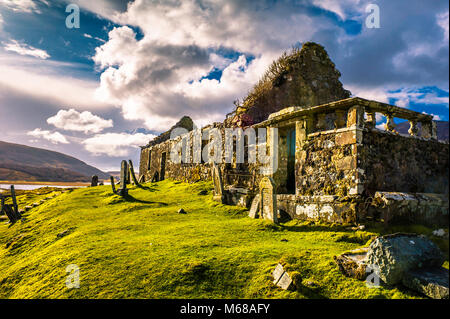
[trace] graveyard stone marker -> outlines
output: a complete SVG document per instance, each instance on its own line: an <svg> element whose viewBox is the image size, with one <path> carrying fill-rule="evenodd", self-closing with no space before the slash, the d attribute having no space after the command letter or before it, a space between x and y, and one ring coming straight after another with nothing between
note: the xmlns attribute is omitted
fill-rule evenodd
<svg viewBox="0 0 450 319"><path fill-rule="evenodd" d="M91 181L91 187L95 187L98 186L98 177L97 175L93 175Z"/></svg>
<svg viewBox="0 0 450 319"><path fill-rule="evenodd" d="M118 190L118 194L122 196L124 196L128 195L127 182L127 178L129 173L128 166L127 162L124 159L121 163L121 168L120 183L120 187Z"/></svg>
<svg viewBox="0 0 450 319"><path fill-rule="evenodd" d="M115 194L117 193L116 191L114 177L112 176L110 176L110 181L113 193Z"/></svg>
<svg viewBox="0 0 450 319"><path fill-rule="evenodd" d="M220 169L219 168L215 163L212 163L213 166L212 173L213 180L214 190L213 200L222 202L223 203L224 196L223 195L224 191L223 187L223 183Z"/></svg>
<svg viewBox="0 0 450 319"><path fill-rule="evenodd" d="M277 212L277 204L275 183L271 177L265 176L261 181L259 186L260 192L260 213L263 218L273 221L274 223L278 223Z"/></svg>
<svg viewBox="0 0 450 319"><path fill-rule="evenodd" d="M253 200L251 206L249 214L249 217L254 218L258 218L259 216L260 199L260 195L258 193Z"/></svg>

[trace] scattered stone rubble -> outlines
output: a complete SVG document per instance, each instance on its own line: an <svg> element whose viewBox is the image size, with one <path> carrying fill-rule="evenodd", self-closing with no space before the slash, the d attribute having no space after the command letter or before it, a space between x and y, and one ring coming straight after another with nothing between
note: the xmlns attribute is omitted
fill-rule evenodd
<svg viewBox="0 0 450 319"><path fill-rule="evenodd" d="M378 237L371 243L369 247L356 250L335 257L335 260L343 274L347 276L363 280L373 271L385 284L390 286L402 284L407 287L434 299L449 299L449 275L448 270L442 267L444 261L444 257L441 251L433 242L422 235L410 234L399 234L387 235Z"/></svg>

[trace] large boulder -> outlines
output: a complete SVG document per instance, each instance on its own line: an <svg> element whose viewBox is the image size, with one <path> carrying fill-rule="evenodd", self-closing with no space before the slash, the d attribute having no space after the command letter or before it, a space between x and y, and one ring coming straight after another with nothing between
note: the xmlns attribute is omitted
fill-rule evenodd
<svg viewBox="0 0 450 319"><path fill-rule="evenodd" d="M390 285L394 285L402 282L403 277L413 269L440 267L444 261L444 257L441 251L433 242L422 235L408 234L394 234L378 237L372 242L366 257L365 263L373 269L386 284Z"/></svg>

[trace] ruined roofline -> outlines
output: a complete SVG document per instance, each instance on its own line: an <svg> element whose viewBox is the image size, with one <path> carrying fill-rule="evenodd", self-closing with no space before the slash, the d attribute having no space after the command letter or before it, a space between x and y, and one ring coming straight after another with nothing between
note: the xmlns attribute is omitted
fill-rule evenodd
<svg viewBox="0 0 450 319"><path fill-rule="evenodd" d="M364 99L359 97L353 97L349 98L324 104L305 108L300 106L292 106L270 115L268 120L253 125L253 127L263 127L289 119L305 115L310 115L320 113L326 113L333 110L340 109L347 109L353 106L358 105L366 107L372 111L384 114L390 114L391 116L414 121L432 121L433 117L431 115L425 114L400 107L377 101Z"/></svg>

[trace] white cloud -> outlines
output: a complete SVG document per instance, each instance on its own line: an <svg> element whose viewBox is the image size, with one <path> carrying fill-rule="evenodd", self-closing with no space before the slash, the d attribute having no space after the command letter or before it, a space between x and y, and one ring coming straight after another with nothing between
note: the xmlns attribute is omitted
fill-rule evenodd
<svg viewBox="0 0 450 319"><path fill-rule="evenodd" d="M445 41L448 46L449 36L449 11L442 13L437 15L437 24L443 29L444 33L444 43Z"/></svg>
<svg viewBox="0 0 450 319"><path fill-rule="evenodd" d="M85 33L84 32L83 36L90 39L94 39L101 42L105 43L106 41L98 37L93 37L92 35Z"/></svg>
<svg viewBox="0 0 450 319"><path fill-rule="evenodd" d="M60 144L58 143L67 144L69 143L66 138L65 136L58 132L53 132L46 130L41 130L40 128L36 128L35 130L27 132L27 135L32 136L38 138L42 138L49 141L54 144Z"/></svg>
<svg viewBox="0 0 450 319"><path fill-rule="evenodd" d="M72 131L77 131L86 133L97 133L101 132L105 128L113 127L113 120L106 120L100 117L95 115L88 111L81 112L81 113L73 109L67 110L61 110L54 116L47 119L47 123L53 125L58 128L65 130Z"/></svg>
<svg viewBox="0 0 450 319"><path fill-rule="evenodd" d="M4 48L7 51L9 51L17 53L21 55L26 55L31 56L42 59L46 59L50 58L50 55L44 50L38 49L28 45L24 43L21 43L15 40L10 40L10 42L8 43L3 42Z"/></svg>
<svg viewBox="0 0 450 319"><path fill-rule="evenodd" d="M94 136L83 141L82 144L84 144L86 150L95 155L106 155L114 157L121 157L128 156L132 150L135 152L137 147L147 144L151 139L155 138L155 135L139 133L135 134L121 133L107 133L103 134L98 134Z"/></svg>
<svg viewBox="0 0 450 319"><path fill-rule="evenodd" d="M0 83L14 91L20 92L23 95L42 100L50 101L54 104L67 105L86 110L111 107L111 104L99 101L95 97L95 91L98 85L98 81L90 80L76 79L65 73L61 70L76 68L80 69L85 66L69 63L64 63L47 60L42 60L37 65L35 58L6 54L0 54Z"/></svg>
<svg viewBox="0 0 450 319"><path fill-rule="evenodd" d="M33 12L40 13L39 9L38 11L36 1L30 0L0 0L0 7L2 6L16 12L29 12L27 13Z"/></svg>
<svg viewBox="0 0 450 319"><path fill-rule="evenodd" d="M361 6L363 1L359 0L342 0L338 1L334 0L313 0L312 3L316 6L328 11L334 12L337 15L343 20L344 20L348 17L350 12L354 14L357 12L362 13L366 6Z"/></svg>

